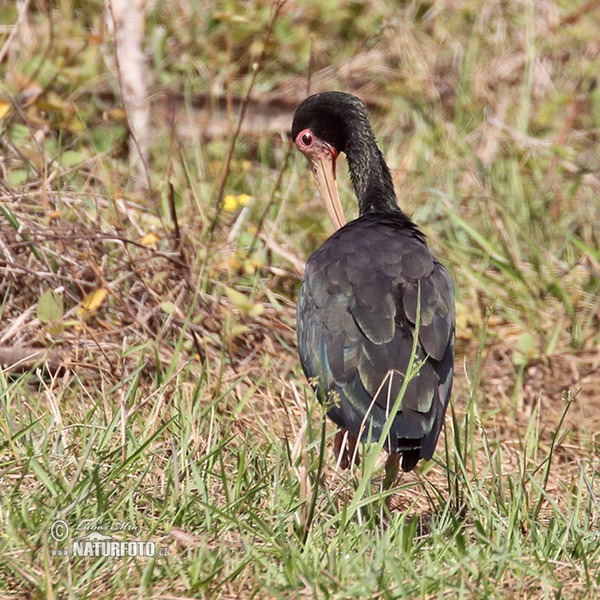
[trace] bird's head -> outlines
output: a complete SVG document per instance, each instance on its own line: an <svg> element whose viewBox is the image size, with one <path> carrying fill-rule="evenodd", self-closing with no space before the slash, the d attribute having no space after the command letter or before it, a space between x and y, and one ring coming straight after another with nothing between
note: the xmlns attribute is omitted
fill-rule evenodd
<svg viewBox="0 0 600 600"><path fill-rule="evenodd" d="M368 123L368 117L365 105L357 97L341 92L324 92L310 96L301 103L295 111L292 127L292 136L297 147L307 158L311 166L319 192L325 204L336 230L346 224L338 193L335 172L335 161L340 152L346 152L348 139L352 138L352 128L359 124Z"/></svg>

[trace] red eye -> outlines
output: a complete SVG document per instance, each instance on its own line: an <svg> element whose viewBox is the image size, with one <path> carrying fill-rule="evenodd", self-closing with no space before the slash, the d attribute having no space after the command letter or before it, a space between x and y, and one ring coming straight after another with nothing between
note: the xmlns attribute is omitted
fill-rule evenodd
<svg viewBox="0 0 600 600"><path fill-rule="evenodd" d="M306 132L302 135L301 139L302 143L306 146L310 146L312 144L313 140L313 136L310 132Z"/></svg>

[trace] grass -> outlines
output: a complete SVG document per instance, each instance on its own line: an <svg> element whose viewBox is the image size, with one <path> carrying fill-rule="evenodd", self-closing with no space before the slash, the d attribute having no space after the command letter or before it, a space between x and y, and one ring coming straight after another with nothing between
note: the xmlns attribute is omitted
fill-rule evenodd
<svg viewBox="0 0 600 600"><path fill-rule="evenodd" d="M286 2L278 13L258 73L251 68L260 57L273 5L257 2L208 5L180 0L149 8L146 36L153 91L153 135L149 163L150 189L136 179L127 162L128 137L116 79L104 63L102 2L31 4L1 63L0 139L0 349L50 348L62 358L63 368L46 370L39 364L0 373L0 596L20 598L239 598L600 598L598 347L600 343L599 165L598 8L595 4L474 2L334 4ZM377 137L392 170L402 206L422 226L436 255L452 270L457 290L457 355L454 393L435 457L384 492L382 456L364 446L361 465L350 472L336 472L330 448L333 432L302 376L295 346L295 300L305 259L331 232L303 158L288 150L291 115L308 88L353 90L369 104ZM60 556L91 524L114 539L154 542L156 556L111 558ZM339 183L347 216L356 210L344 164L338 166ZM52 525L60 519L71 529L65 542L52 539ZM1 22L16 23L17 6L0 6ZM12 29L0 28L0 53ZM242 104L246 112L238 136L234 136Z"/></svg>

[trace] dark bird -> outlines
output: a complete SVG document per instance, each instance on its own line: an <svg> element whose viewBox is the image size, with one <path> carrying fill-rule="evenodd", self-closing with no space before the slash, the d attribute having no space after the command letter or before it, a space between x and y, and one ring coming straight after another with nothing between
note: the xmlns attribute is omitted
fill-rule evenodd
<svg viewBox="0 0 600 600"><path fill-rule="evenodd" d="M342 467L347 468L356 455L356 440L378 442L402 388L414 346L413 364L419 368L417 374L409 380L383 447L389 455L386 465L387 481L396 474L400 457L403 471L412 471L420 458L431 460L440 433L452 387L455 333L454 289L451 275L429 250L424 235L398 206L390 172L377 145L365 104L356 97L343 92L325 92L310 96L297 107L293 120L292 135L296 145L309 161L321 196L337 231L309 257L297 304L297 335L300 358L304 372L330 417L341 429L336 435L334 451ZM359 216L346 225L335 181L335 161L341 151L346 154L351 180L358 200Z"/></svg>

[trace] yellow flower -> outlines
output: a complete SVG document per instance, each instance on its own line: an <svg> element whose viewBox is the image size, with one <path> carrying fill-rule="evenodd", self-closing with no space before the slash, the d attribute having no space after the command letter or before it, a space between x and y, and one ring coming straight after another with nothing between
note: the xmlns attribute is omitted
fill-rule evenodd
<svg viewBox="0 0 600 600"><path fill-rule="evenodd" d="M227 212L233 212L237 209L238 205L238 202L235 196L231 195L226 195L224 199L224 210Z"/></svg>
<svg viewBox="0 0 600 600"><path fill-rule="evenodd" d="M241 265L241 263L239 259L236 255L233 254L228 257L227 262L227 266L229 270L237 270Z"/></svg>
<svg viewBox="0 0 600 600"><path fill-rule="evenodd" d="M243 193L238 196L238 200L240 205L245 206L249 203L252 198L250 195Z"/></svg>
<svg viewBox="0 0 600 600"><path fill-rule="evenodd" d="M11 105L9 102L2 100L4 101L0 101L0 120L10 113L11 109Z"/></svg>

